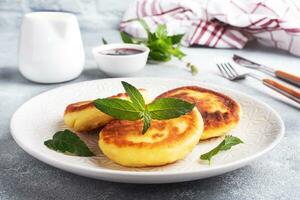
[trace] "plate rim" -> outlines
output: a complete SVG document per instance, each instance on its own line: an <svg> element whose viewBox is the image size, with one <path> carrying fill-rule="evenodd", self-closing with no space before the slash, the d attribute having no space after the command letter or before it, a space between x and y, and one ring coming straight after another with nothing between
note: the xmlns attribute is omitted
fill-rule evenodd
<svg viewBox="0 0 300 200"><path fill-rule="evenodd" d="M14 113L11 118L10 123L10 132L13 138L18 145L27 153L37 159L51 166L67 171L74 173L79 173L79 171L84 171L88 173L96 173L95 175L105 174L106 175L124 175L133 177L158 176L166 176L179 175L181 176L194 175L198 173L218 173L220 169L224 171L224 173L228 171L227 169L236 169L242 167L266 154L279 144L285 133L285 126L283 121L277 111L267 104L250 96L250 95L244 93L236 90L214 84L203 82L199 80L191 79L178 78L166 77L125 77L123 78L112 78L98 79L78 82L60 86L40 93L36 95L29 99L20 106L18 108ZM114 81L129 80L141 80L143 79L170 80L177 80L191 82L197 82L211 89L217 88L220 89L224 89L233 93L243 96L261 104L272 112L278 120L280 129L278 135L273 142L269 144L266 148L252 155L239 160L234 161L229 163L216 166L212 166L209 168L204 168L200 170L192 170L184 172L170 171L171 172L161 171L125 171L101 168L81 166L77 164L68 163L61 160L56 159L52 157L45 156L45 154L32 150L35 148L29 148L26 144L19 140L17 134L15 130L15 119L18 114L23 106L24 106L32 100L46 93L61 89L61 88L70 87L78 85L89 82L96 82L104 80L106 81L110 80ZM85 176L92 176L85 174Z"/></svg>

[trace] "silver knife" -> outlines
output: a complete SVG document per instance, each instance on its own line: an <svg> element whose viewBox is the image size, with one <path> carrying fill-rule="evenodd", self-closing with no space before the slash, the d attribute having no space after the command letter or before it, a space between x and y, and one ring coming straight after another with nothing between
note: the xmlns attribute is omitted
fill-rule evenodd
<svg viewBox="0 0 300 200"><path fill-rule="evenodd" d="M234 54L233 59L236 63L245 67L246 67L259 70L265 73L271 74L271 75L283 80L296 86L300 88L300 77L296 76L286 72L280 70L276 70L270 67L257 63L254 62L237 55L235 55Z"/></svg>

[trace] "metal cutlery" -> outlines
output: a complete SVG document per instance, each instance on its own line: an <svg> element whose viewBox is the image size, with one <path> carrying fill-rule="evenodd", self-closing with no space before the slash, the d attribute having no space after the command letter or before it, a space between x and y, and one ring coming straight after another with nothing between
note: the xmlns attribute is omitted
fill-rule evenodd
<svg viewBox="0 0 300 200"><path fill-rule="evenodd" d="M276 77L294 85L298 87L300 87L300 77L294 75L283 71L281 70L276 70L270 67L257 63L254 62L240 56L236 55L234 55L233 58L234 61L238 64L248 68L256 69L261 71L272 75Z"/></svg>
<svg viewBox="0 0 300 200"><path fill-rule="evenodd" d="M245 79L247 75L248 76L260 81L265 85L279 93L283 95L300 104L300 92L286 86L278 82L271 79L266 79L268 78L263 79L254 74L250 73L239 74L232 66L230 63L218 63L217 66L223 77L224 77L232 81L236 81L238 80Z"/></svg>

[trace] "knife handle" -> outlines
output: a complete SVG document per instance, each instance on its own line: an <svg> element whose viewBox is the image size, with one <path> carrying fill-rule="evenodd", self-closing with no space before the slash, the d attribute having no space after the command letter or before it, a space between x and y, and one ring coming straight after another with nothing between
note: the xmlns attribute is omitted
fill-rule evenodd
<svg viewBox="0 0 300 200"><path fill-rule="evenodd" d="M300 92L286 86L280 83L270 79L263 79L263 84L274 90L279 93L287 97L300 104Z"/></svg>
<svg viewBox="0 0 300 200"><path fill-rule="evenodd" d="M277 77L290 83L294 84L296 86L300 87L300 77L296 76L286 72L280 70L276 70L275 73L276 77Z"/></svg>

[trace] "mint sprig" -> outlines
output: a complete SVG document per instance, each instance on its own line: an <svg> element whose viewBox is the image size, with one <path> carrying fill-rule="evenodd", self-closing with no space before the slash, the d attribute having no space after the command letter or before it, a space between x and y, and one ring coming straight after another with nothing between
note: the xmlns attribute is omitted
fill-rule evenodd
<svg viewBox="0 0 300 200"><path fill-rule="evenodd" d="M173 98L161 98L156 100L148 105L147 104L147 109L149 112L151 116L151 118L159 120L163 120L167 119L176 118L189 112L194 108L194 104L192 104L182 100Z"/></svg>
<svg viewBox="0 0 300 200"><path fill-rule="evenodd" d="M212 157L219 153L221 151L225 151L231 149L231 147L232 147L241 143L243 143L243 141L237 137L229 135L224 137L226 138L216 147L210 151L206 153L201 155L200 158L200 159L204 160L208 160L209 164L211 164L211 161Z"/></svg>
<svg viewBox="0 0 300 200"><path fill-rule="evenodd" d="M180 60L186 55L180 50L180 48L179 44L183 36L182 34L178 35L168 36L167 29L166 25L158 25L156 31L152 33L149 26L143 20L139 20L140 23L145 30L147 34L147 39L144 41L139 40L141 39L136 39L132 37L128 34L124 32L121 32L121 37L124 43L130 43L145 44L150 49L149 58L151 60L163 62L166 62L172 59L172 55Z"/></svg>
<svg viewBox="0 0 300 200"><path fill-rule="evenodd" d="M151 125L151 119L152 121L151 115L149 111L146 110L142 113L144 114L143 117L143 128L142 132L143 134L146 133L146 132L149 128Z"/></svg>
<svg viewBox="0 0 300 200"><path fill-rule="evenodd" d="M80 156L94 156L94 155L82 140L74 133L67 129L63 131L59 131L54 134L53 138L44 142L45 145L49 148L53 150L68 154Z"/></svg>
<svg viewBox="0 0 300 200"><path fill-rule="evenodd" d="M105 45L109 43L103 38L102 37L102 43Z"/></svg>
<svg viewBox="0 0 300 200"><path fill-rule="evenodd" d="M132 85L126 82L122 81L122 85L129 97L130 101L129 100L110 98L96 99L94 102L95 107L106 114L111 116L116 119L135 121L136 120L143 120L143 127L142 134L146 133L151 124L152 119L163 120L169 119L176 118L189 112L193 109L195 105L184 101L179 99L169 98L162 98L158 99L147 105L146 105L143 97L139 90Z"/></svg>
<svg viewBox="0 0 300 200"><path fill-rule="evenodd" d="M124 43L134 43L134 41L133 41L131 36L125 32L120 32L120 34L121 38Z"/></svg>
<svg viewBox="0 0 300 200"><path fill-rule="evenodd" d="M147 39L135 38L125 32L120 32L120 35L124 43L143 44L147 46L150 50L149 55L149 60L161 62L165 62L170 61L173 56L181 60L186 56L184 52L180 49L180 43L184 35L185 34L181 34L169 36L168 34L166 25L162 24L158 25L155 32L150 32L150 27L146 24L144 20L138 20L146 32L147 34ZM191 64L188 62L184 61L187 69L191 71L192 75L196 75L198 71L196 66Z"/></svg>
<svg viewBox="0 0 300 200"><path fill-rule="evenodd" d="M137 89L133 86L126 82L122 81L121 84L122 82L123 87L130 98L130 99L135 107L140 110L143 111L145 107L145 102L142 95L139 91L138 89Z"/></svg>
<svg viewBox="0 0 300 200"><path fill-rule="evenodd" d="M94 101L94 104L97 109L113 117L113 118L125 120L136 120L141 119L142 115L141 111L138 108L135 104L130 101L122 99L110 98L105 98L103 99L98 99Z"/></svg>

